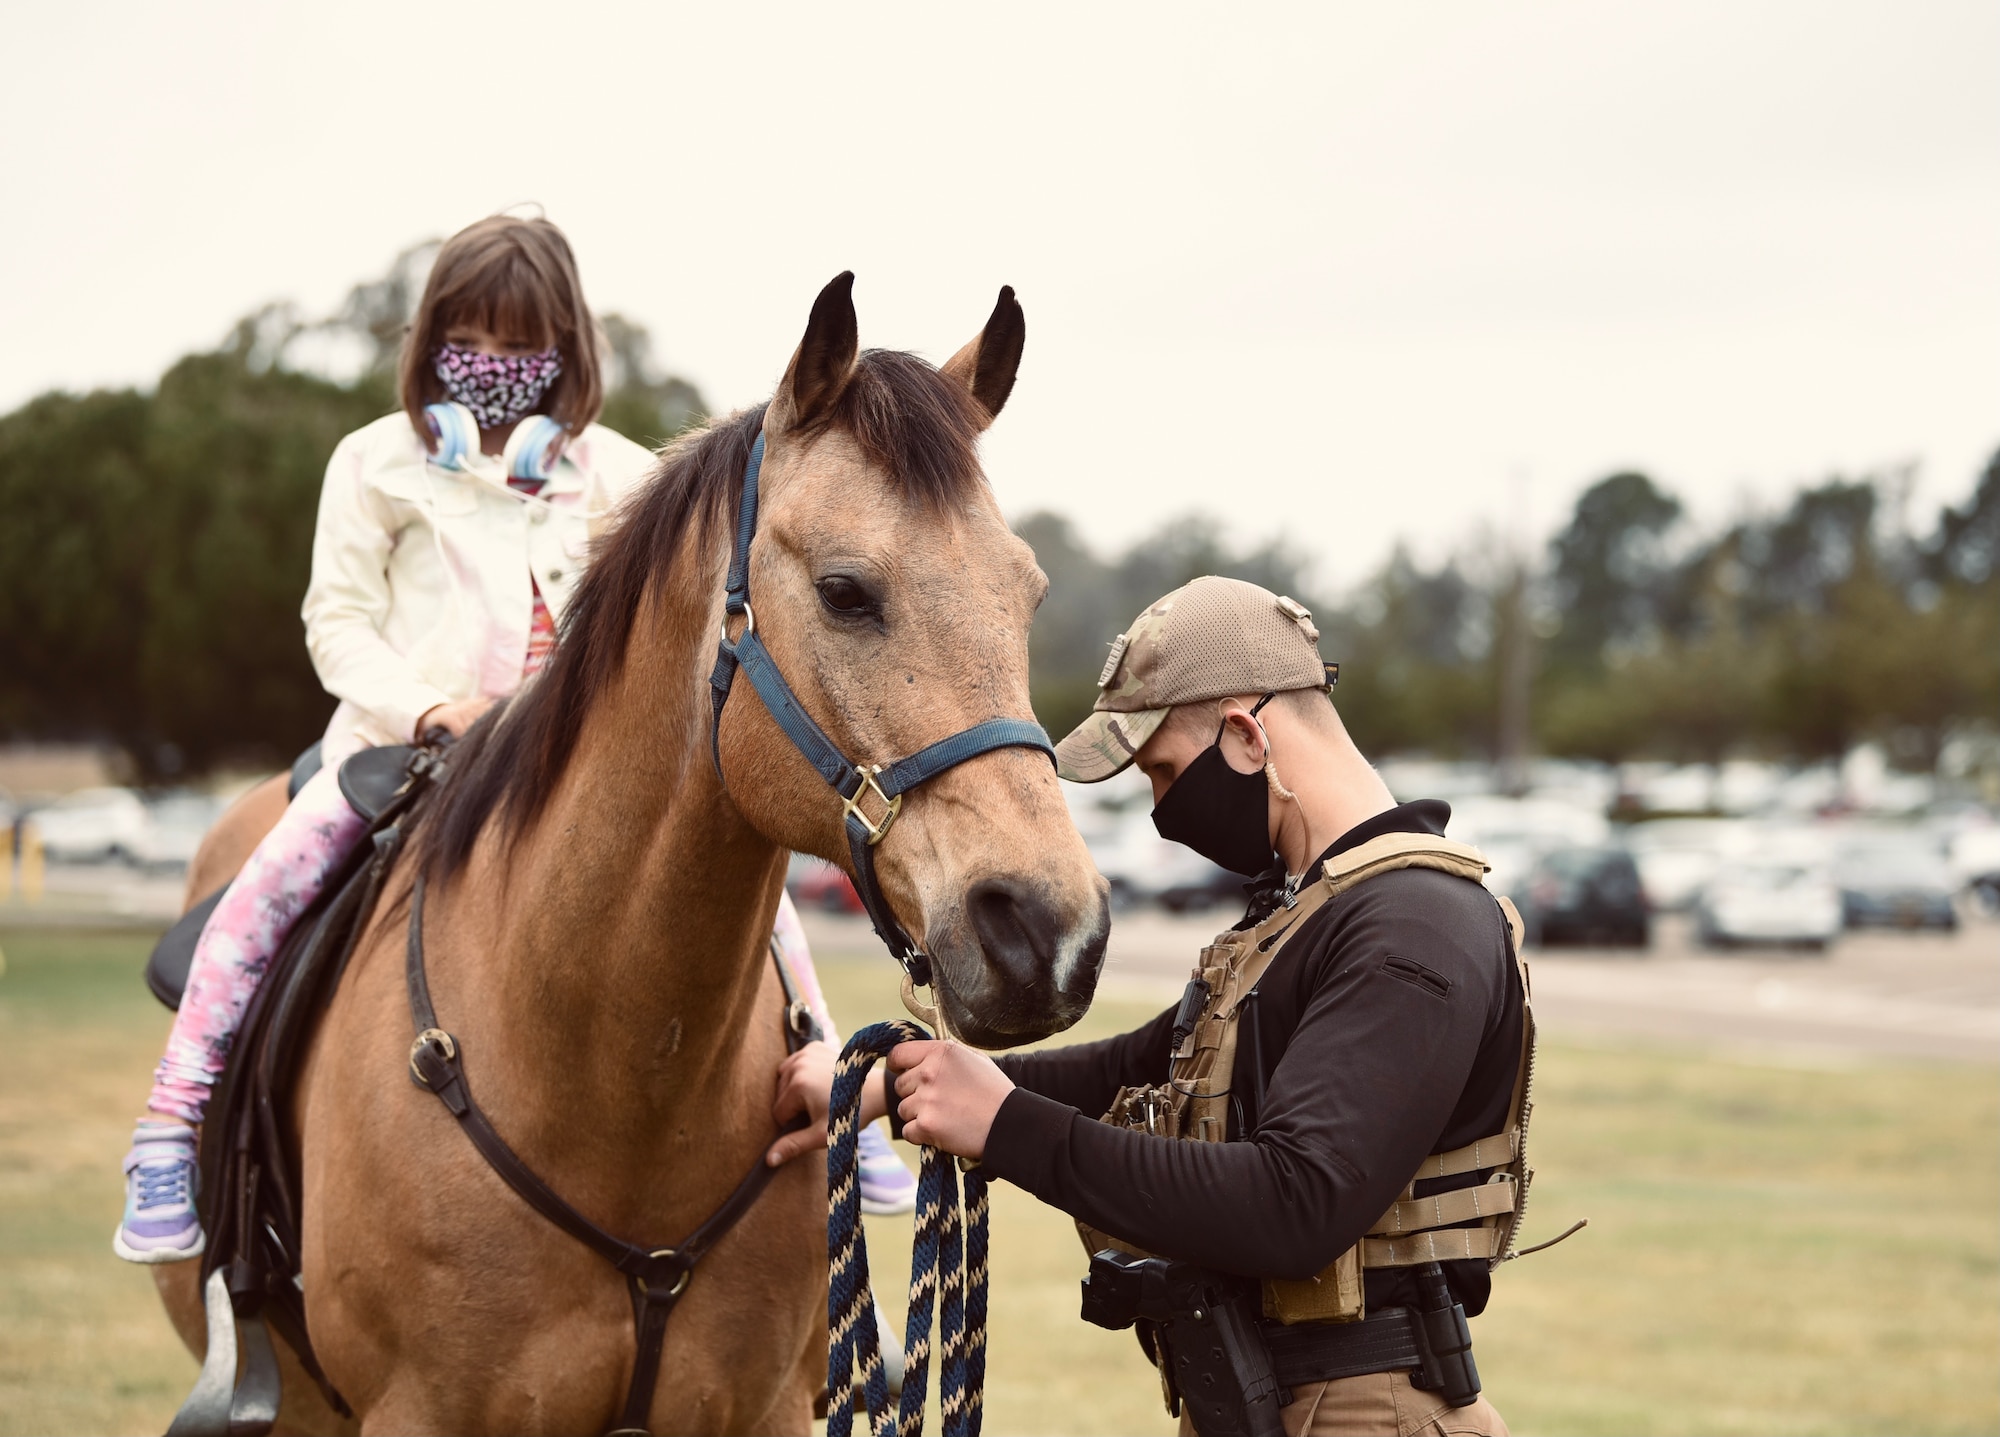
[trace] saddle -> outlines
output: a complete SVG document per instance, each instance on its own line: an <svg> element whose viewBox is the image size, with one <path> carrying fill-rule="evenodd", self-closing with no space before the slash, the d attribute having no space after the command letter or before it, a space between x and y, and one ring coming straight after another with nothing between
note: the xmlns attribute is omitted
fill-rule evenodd
<svg viewBox="0 0 2000 1437"><path fill-rule="evenodd" d="M344 797L356 812L372 823L384 813L405 782L410 761L417 751L413 746L395 745L362 749L344 761L337 775ZM224 884L187 910L162 936L151 953L144 974L149 989L165 1007L178 1010L199 936L228 886ZM322 767L320 744L316 743L302 753L291 768L287 790L288 800L296 798L300 790Z"/></svg>

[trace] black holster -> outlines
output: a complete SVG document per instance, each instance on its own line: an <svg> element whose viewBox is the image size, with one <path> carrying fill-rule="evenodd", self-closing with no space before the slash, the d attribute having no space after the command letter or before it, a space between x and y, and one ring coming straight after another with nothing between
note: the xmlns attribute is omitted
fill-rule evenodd
<svg viewBox="0 0 2000 1437"><path fill-rule="evenodd" d="M1410 1313L1423 1364L1410 1375L1413 1387L1439 1393L1452 1407L1464 1407L1477 1400L1482 1387L1471 1347L1469 1327L1462 1305L1453 1298L1439 1263L1432 1262L1413 1269L1419 1296L1419 1306Z"/></svg>
<svg viewBox="0 0 2000 1437"><path fill-rule="evenodd" d="M1082 1317L1093 1324L1116 1330L1142 1323L1142 1338L1161 1371L1172 1414L1184 1405L1199 1437L1283 1437L1279 1409L1289 1397L1279 1386L1259 1323L1261 1305L1257 1284L1189 1264L1161 1258L1139 1257L1109 1249L1095 1253L1082 1287Z"/></svg>

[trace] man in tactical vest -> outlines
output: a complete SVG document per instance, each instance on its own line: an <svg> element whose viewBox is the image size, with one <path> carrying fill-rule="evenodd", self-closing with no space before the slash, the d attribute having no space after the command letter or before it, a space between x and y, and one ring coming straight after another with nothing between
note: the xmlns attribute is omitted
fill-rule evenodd
<svg viewBox="0 0 2000 1437"><path fill-rule="evenodd" d="M1525 1143L1533 1030L1512 910L1482 887L1478 852L1442 837L1450 810L1437 800L1399 804L1350 740L1329 698L1336 667L1323 664L1308 610L1252 584L1210 576L1154 603L1112 647L1092 716L1057 747L1063 778L1098 783L1135 763L1152 782L1157 830L1255 882L1246 917L1202 952L1181 1003L1135 1031L1104 1041L994 1059L953 1043L902 1044L863 1103L863 1122L893 1106L903 1136L966 1158L1074 1216L1092 1256L1082 1315L1107 1327L1135 1326L1184 1430L1202 1434L1505 1433L1505 1422L1480 1393L1465 1318L1484 1311L1493 1268L1510 1255L1526 1186ZM832 1059L825 1051L794 1056L780 1079L779 1115L825 1111ZM824 1139L823 1122L773 1148L775 1162Z"/></svg>

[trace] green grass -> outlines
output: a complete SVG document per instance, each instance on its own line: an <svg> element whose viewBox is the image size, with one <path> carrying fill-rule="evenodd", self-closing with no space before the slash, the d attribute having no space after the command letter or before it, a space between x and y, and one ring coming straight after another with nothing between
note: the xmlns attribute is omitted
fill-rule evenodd
<svg viewBox="0 0 2000 1437"><path fill-rule="evenodd" d="M1654 1049L1610 1050L1547 1044L1538 1081L1530 1241L1588 1215L1592 1226L1565 1245L1502 1270L1489 1313L1474 1323L1486 1389L1518 1433L1985 1433L2000 1431L2000 1069L1888 1064L1817 1071ZM112 1258L108 1240L120 1205L116 1166L167 1023L137 978L146 937L11 933L0 986L0 1433L160 1431L195 1372L159 1310L147 1273ZM1075 1317L1084 1256L1067 1219L1003 1184L995 1187L994 1288L987 1427L991 1432L1169 1432L1154 1382L1129 1336L1092 1329ZM847 1029L900 1011L887 959L827 957L821 972L837 1015ZM899 1315L908 1258L908 1219L870 1220L871 1257L884 1303ZM1146 1009L1103 1002L1076 1036L1110 1032L1149 1016Z"/></svg>
<svg viewBox="0 0 2000 1437"><path fill-rule="evenodd" d="M8 965L0 978L0 1262L0 1433L158 1432L164 1429L197 1370L160 1309L148 1271L114 1258L109 1243L123 1200L118 1167L172 1016L149 995L139 977L151 936L62 933L0 934Z"/></svg>

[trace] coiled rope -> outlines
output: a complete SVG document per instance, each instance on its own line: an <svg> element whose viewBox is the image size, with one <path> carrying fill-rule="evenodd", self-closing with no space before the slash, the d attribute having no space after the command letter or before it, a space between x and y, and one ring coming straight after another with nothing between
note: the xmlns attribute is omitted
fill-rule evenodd
<svg viewBox="0 0 2000 1437"><path fill-rule="evenodd" d="M865 1407L869 1437L920 1437L927 1391L933 1300L937 1303L940 1403L944 1437L979 1437L983 1412L988 1288L989 1204L986 1179L975 1168L965 1174L963 1215L955 1160L933 1148L924 1147L919 1177L905 1346L905 1370L898 1411L890 1413L860 1208L857 1155L861 1094L874 1063L901 1042L928 1040L932 1035L916 1023L896 1019L866 1027L848 1040L836 1068L830 1103L828 1252L830 1260L827 1437L850 1437L853 1418Z"/></svg>

